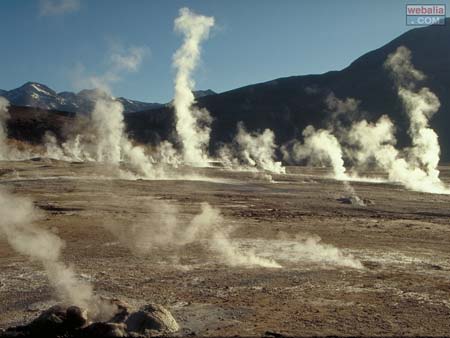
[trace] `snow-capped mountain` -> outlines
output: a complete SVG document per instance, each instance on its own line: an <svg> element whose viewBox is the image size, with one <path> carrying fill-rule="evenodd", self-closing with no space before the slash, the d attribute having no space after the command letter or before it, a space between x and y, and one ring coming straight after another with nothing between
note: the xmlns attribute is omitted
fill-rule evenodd
<svg viewBox="0 0 450 338"><path fill-rule="evenodd" d="M8 99L12 105L40 108L50 110L58 110L70 112L76 112L85 113L90 111L94 108L95 101L98 97L106 94L96 89L83 90L78 93L68 92L63 92L57 93L50 88L42 84L34 82L28 82L20 87L9 91L0 90L0 95ZM164 106L163 104L155 103L149 103L132 100L120 97L117 100L123 104L125 113L147 110Z"/></svg>
<svg viewBox="0 0 450 338"><path fill-rule="evenodd" d="M10 102L12 104L22 106L30 106L43 108L50 109L57 109L57 93L44 85L36 83L29 82L18 88L5 92L4 95Z"/></svg>

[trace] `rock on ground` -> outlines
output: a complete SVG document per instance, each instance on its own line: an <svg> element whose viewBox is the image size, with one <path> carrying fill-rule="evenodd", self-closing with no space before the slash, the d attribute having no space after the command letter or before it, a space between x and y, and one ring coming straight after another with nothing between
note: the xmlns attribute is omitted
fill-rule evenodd
<svg viewBox="0 0 450 338"><path fill-rule="evenodd" d="M0 332L0 337L65 337L70 338L81 337L142 337L159 336L169 333L173 333L179 330L179 326L170 312L161 305L153 304L147 305L135 312L131 312L129 305L117 299L112 299L109 301L117 307L117 311L112 318L105 321L100 321L89 323L87 310L74 306L67 307L60 305L55 305L41 313L37 318L27 325L10 328L4 332Z"/></svg>
<svg viewBox="0 0 450 338"><path fill-rule="evenodd" d="M139 311L132 313L125 322L127 326L128 331L140 333L144 333L148 330L152 330L171 333L175 332L179 330L178 324L172 315L168 310L161 306L156 304L150 304L145 306Z"/></svg>

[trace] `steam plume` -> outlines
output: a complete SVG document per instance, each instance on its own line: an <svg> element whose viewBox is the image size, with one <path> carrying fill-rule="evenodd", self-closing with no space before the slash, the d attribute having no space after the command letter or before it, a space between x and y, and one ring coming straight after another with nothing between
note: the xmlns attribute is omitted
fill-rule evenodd
<svg viewBox="0 0 450 338"><path fill-rule="evenodd" d="M239 122L237 126L237 132L232 145L225 145L220 148L218 152L219 160L223 162L225 166L233 169L242 170L254 169L267 171L280 174L285 173L285 169L280 162L275 161L275 149L276 151L275 137L274 133L269 129L265 129L262 133L251 133L247 132L243 123Z"/></svg>
<svg viewBox="0 0 450 338"><path fill-rule="evenodd" d="M179 13L179 17L175 20L174 26L176 31L184 34L184 40L183 44L174 55L173 60L173 64L176 69L174 104L176 115L176 129L181 142L183 146L183 153L184 161L194 165L203 166L207 164L208 160L207 148L209 143L211 118L208 111L201 109L195 108L195 98L192 91L195 83L192 78L192 73L196 68L200 58L200 45L202 41L208 38L210 28L214 25L214 18L195 14L187 8L182 8Z"/></svg>
<svg viewBox="0 0 450 338"><path fill-rule="evenodd" d="M156 150L154 155L155 159L158 163L165 164L169 165L175 168L177 168L182 162L182 158L181 158L179 153L178 152L174 147L172 143L166 140L159 143Z"/></svg>
<svg viewBox="0 0 450 338"><path fill-rule="evenodd" d="M169 249L173 252L190 244L200 244L213 253L224 263L231 266L257 266L271 268L282 268L278 262L268 256L288 261L302 261L323 262L355 268L363 268L361 262L350 254L345 254L339 249L331 245L322 243L319 236L296 236L294 240L287 240L290 236L284 233L280 234L280 240L231 239L231 234L235 228L228 224L221 214L219 209L213 207L205 202L201 203L200 212L189 221L183 221L177 207L165 201L156 201L152 200L150 205L151 211L151 217L147 217L144 222L138 222L129 227L124 227L115 222L105 223L105 227L109 230L126 246L137 255L145 254L153 250L158 251Z"/></svg>
<svg viewBox="0 0 450 338"><path fill-rule="evenodd" d="M123 112L123 105L111 95L111 84L120 80L122 71L137 71L147 49L143 47L131 47L127 53L113 52L110 57L110 68L102 75L86 77L78 82L101 88L92 92L95 104L86 124L80 133L75 133L60 147L53 136L47 136L46 141L47 155L61 160L94 161L111 164L118 168L123 165L127 171L120 170L123 178L134 177L154 178L163 175L161 170L154 167L152 157L148 155L143 147L133 144L126 133Z"/></svg>
<svg viewBox="0 0 450 338"><path fill-rule="evenodd" d="M15 144L11 144L8 140L8 132L7 123L10 117L9 112L9 102L5 97L0 97L0 160L19 160L31 157L32 149L22 149Z"/></svg>
<svg viewBox="0 0 450 338"><path fill-rule="evenodd" d="M263 133L259 134L255 133L248 133L241 121L238 125L238 132L235 138L235 140L238 145L241 157L246 164L269 171L277 173L285 173L285 168L281 166L281 162L274 162L276 145L274 133L269 129L265 129Z"/></svg>
<svg viewBox="0 0 450 338"><path fill-rule="evenodd" d="M96 145L96 159L100 162L105 162L113 164L119 164L121 157L121 145L124 134L123 109L121 103L113 100L108 100L100 99L95 103L95 107L91 115L91 117L97 140Z"/></svg>
<svg viewBox="0 0 450 338"><path fill-rule="evenodd" d="M424 169L430 179L439 182L439 172L437 168L440 158L440 148L437 134L429 126L429 119L439 110L440 104L439 99L428 88L424 87L417 91L414 91L417 81L425 79L425 75L414 67L411 61L411 53L407 48L402 46L397 49L395 53L389 55L385 65L391 72L397 84L398 89L398 93L404 105L405 110L408 115L410 124L409 131L412 141L412 146L410 153L416 165Z"/></svg>
<svg viewBox="0 0 450 338"><path fill-rule="evenodd" d="M229 237L229 232L232 230L224 228L224 221L218 209L211 207L208 203L204 202L201 205L201 213L193 218L188 228L188 238L192 240L206 233L206 236L210 238L209 245L210 250L217 253L222 258L224 262L232 266L258 266L272 268L279 268L282 266L270 259L259 257L250 251L243 252Z"/></svg>
<svg viewBox="0 0 450 338"><path fill-rule="evenodd" d="M212 207L207 203L201 203L201 211L188 223L181 221L178 208L164 201L153 201L151 205L152 216L144 222L134 224L130 229L126 229L114 223L104 225L125 245L136 254L144 254L154 249L179 248L192 243L197 243L205 246L209 250L217 254L221 261L232 266L247 266L280 267L280 265L272 260L260 257L251 252L240 249L238 245L230 239L230 233L233 229L227 226L218 209Z"/></svg>
<svg viewBox="0 0 450 338"><path fill-rule="evenodd" d="M386 170L391 181L399 182L411 190L434 193L450 193L449 189L440 181L437 167L440 159L440 148L437 135L429 126L429 119L438 111L440 103L437 97L426 87L417 90L417 81L425 80L425 75L414 67L411 61L411 52L405 47L401 46L392 54L388 56L385 66L391 73L396 83L398 92L409 119L409 132L412 142L412 147L406 150L408 157L404 159L395 147L394 125L387 116L382 116L374 125L364 120L353 125L349 133L349 141L360 148L356 155L359 162L364 162L372 158L375 159L376 164Z"/></svg>
<svg viewBox="0 0 450 338"><path fill-rule="evenodd" d="M7 121L9 118L8 107L9 109L9 102L6 98L2 97L0 97L0 160L4 160L8 158L8 150L7 139L8 135L7 130Z"/></svg>
<svg viewBox="0 0 450 338"><path fill-rule="evenodd" d="M304 140L304 144L294 140L292 147L292 152L289 153L286 146L284 148L285 159L293 159L294 161L307 160L314 164L324 164L331 165L336 179L343 180L348 179L344 165L343 154L341 146L336 138L330 131L322 129L317 130L312 126L307 126L303 132Z"/></svg>
<svg viewBox="0 0 450 338"><path fill-rule="evenodd" d="M40 262L44 268L51 284L55 289L58 296L63 302L80 306L89 309L91 314L95 316L100 314L100 302L94 295L91 285L77 278L75 272L61 261L61 253L64 246L64 242L59 237L52 233L33 224L40 216L38 211L34 208L33 203L29 199L13 195L2 188L0 191L0 213L2 216L0 220L0 233L5 236L12 248L21 254L28 256L31 260Z"/></svg>
<svg viewBox="0 0 450 338"><path fill-rule="evenodd" d="M353 125L348 138L349 142L358 147L353 153L358 162L363 164L374 160L375 164L387 172L389 180L393 182L399 182L409 189L416 191L435 193L446 193L447 190L440 180L433 177L413 163L408 162L395 147L394 125L387 116L383 116L375 123L369 123L364 120Z"/></svg>
<svg viewBox="0 0 450 338"><path fill-rule="evenodd" d="M389 55L384 65L391 73L396 85L398 94L401 99L409 120L409 127L408 131L413 145L402 152L395 147L396 142L394 125L388 116L384 115L374 123L363 120L353 123L350 127L342 125L340 121L336 121L336 116L343 112L353 114L357 111L359 102L353 99L342 101L333 96L327 98L327 105L337 111L332 116L333 123L328 130L315 131L313 127L307 127L304 132L305 139L304 144L294 142L292 156L285 145L284 150L285 159L292 158L296 160L308 158L311 162L322 162L324 157L328 158L334 168L335 176L342 179L346 177L343 159L344 154L354 161L358 167L374 164L386 171L390 181L402 183L408 189L424 192L449 194L450 190L440 181L438 166L440 158L440 148L437 135L429 125L430 118L439 110L440 104L439 99L426 87L418 88L418 82L425 79L425 75L414 67L411 61L411 52L405 47L401 46L393 53ZM336 137L330 131L336 132L341 140L350 147L346 148L344 153Z"/></svg>
<svg viewBox="0 0 450 338"><path fill-rule="evenodd" d="M277 259L288 262L310 262L315 264L322 263L359 269L365 268L362 263L350 253L345 253L340 249L330 244L323 243L322 239L319 236L311 234L299 234L292 238L292 235L282 232L277 235L277 239L269 240L259 240L251 242L244 240L243 245L252 245L256 246L255 253L266 253L270 252Z"/></svg>
<svg viewBox="0 0 450 338"><path fill-rule="evenodd" d="M122 161L125 167L127 167L139 175L146 178L154 178L159 173L154 169L151 157L147 155L142 147L133 145L129 139L125 132L125 125L123 119L123 107L121 103L111 98L107 100L103 99L97 100L96 104L91 116L94 130L96 153L96 160L100 162L105 162L119 166Z"/></svg>

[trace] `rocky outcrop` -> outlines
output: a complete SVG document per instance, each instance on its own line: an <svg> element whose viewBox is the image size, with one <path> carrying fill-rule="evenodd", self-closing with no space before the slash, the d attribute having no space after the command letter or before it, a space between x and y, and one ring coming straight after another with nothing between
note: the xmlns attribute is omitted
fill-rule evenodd
<svg viewBox="0 0 450 338"><path fill-rule="evenodd" d="M56 305L42 312L37 318L27 325L12 327L4 331L0 331L0 337L65 337L69 338L96 337L144 337L161 336L176 333L179 329L178 324L170 312L162 306L157 304L149 304L134 312L130 305L117 299L111 299L110 301L117 309L111 318L104 321L90 321L88 311L77 306L70 306Z"/></svg>

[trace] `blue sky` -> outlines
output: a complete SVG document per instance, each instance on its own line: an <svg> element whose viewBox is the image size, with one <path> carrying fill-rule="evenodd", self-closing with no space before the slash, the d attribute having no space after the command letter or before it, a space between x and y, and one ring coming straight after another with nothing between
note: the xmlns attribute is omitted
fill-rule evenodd
<svg viewBox="0 0 450 338"><path fill-rule="evenodd" d="M110 65L108 61L113 51L122 51L134 47L143 47L146 52L137 72L125 73L112 86L113 95L151 102L166 102L172 99L174 70L171 65L172 55L183 40L173 30L173 20L177 17L179 8L188 7L198 13L215 17L216 24L208 41L203 44L202 62L195 74L196 89L212 89L219 92L250 84L285 76L320 73L341 69L366 52L379 47L411 28L405 25L405 3L421 3L420 1L386 0L369 1L361 0L336 1L330 0L188 0L1 0L0 5L0 26L3 45L0 54L0 88L8 90L19 86L28 81L44 83L57 91L78 90L80 73L86 76L97 76L105 73ZM428 1L424 3L445 3L449 9L449 1ZM62 2L66 7L48 7Z"/></svg>

